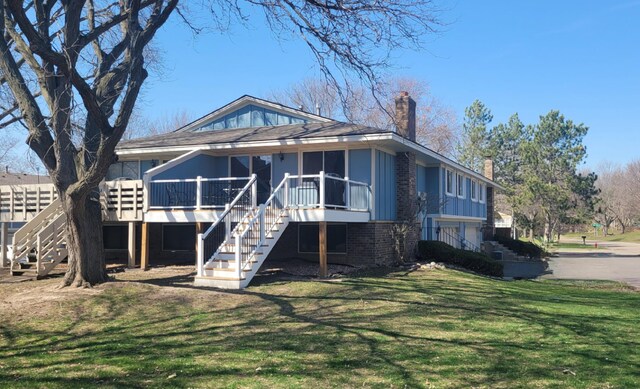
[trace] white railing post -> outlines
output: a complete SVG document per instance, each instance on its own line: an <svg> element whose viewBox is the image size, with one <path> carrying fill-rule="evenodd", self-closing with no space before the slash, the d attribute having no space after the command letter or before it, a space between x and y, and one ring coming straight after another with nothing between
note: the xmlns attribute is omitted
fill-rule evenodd
<svg viewBox="0 0 640 389"><path fill-rule="evenodd" d="M256 174L252 174L250 179L253 180L254 180L252 185L251 186L251 192L252 206L255 207L257 206L257 183Z"/></svg>
<svg viewBox="0 0 640 389"><path fill-rule="evenodd" d="M264 241L265 239L265 208L266 210L265 204L261 204L260 206L259 215L259 227L260 237L259 241L260 243Z"/></svg>
<svg viewBox="0 0 640 389"><path fill-rule="evenodd" d="M225 241L226 241L230 240L231 230L231 217L229 217L229 221L224 221L225 225ZM229 210L230 208L230 204L228 203L226 204L225 205L225 212ZM229 214L226 215L229 216Z"/></svg>
<svg viewBox="0 0 640 389"><path fill-rule="evenodd" d="M204 269L204 240L203 235L204 234L200 233L197 236L198 241L197 244L197 276L200 277L203 275Z"/></svg>
<svg viewBox="0 0 640 389"><path fill-rule="evenodd" d="M285 178L284 187L284 191L283 208L288 208L289 204L289 194L290 196L289 190L290 192L289 178L290 174L289 173L285 173L284 180Z"/></svg>
<svg viewBox="0 0 640 389"><path fill-rule="evenodd" d="M42 257L41 248L41 238L40 233L38 233L36 243L36 274L40 276L41 268L41 255ZM28 255L28 250L27 252L27 257Z"/></svg>
<svg viewBox="0 0 640 389"><path fill-rule="evenodd" d="M350 192L351 186L348 175L346 178L345 176L345 209L348 210L351 208L350 205Z"/></svg>
<svg viewBox="0 0 640 389"><path fill-rule="evenodd" d="M237 267L236 272L237 270L237 276L239 280L241 277L242 268L241 257L241 239L239 234L238 233L235 237L235 259Z"/></svg>
<svg viewBox="0 0 640 389"><path fill-rule="evenodd" d="M324 171L320 171L319 186L319 198L320 208L325 208L325 173Z"/></svg>
<svg viewBox="0 0 640 389"><path fill-rule="evenodd" d="M150 181L149 177L147 173L146 172L143 176L143 213L144 213L148 212L150 204Z"/></svg>
<svg viewBox="0 0 640 389"><path fill-rule="evenodd" d="M197 176L196 181L196 210L200 210L202 205L202 176Z"/></svg>
<svg viewBox="0 0 640 389"><path fill-rule="evenodd" d="M25 186L23 189L23 195L22 199L23 203L22 202L23 214L23 219L26 220L27 220L27 189Z"/></svg>

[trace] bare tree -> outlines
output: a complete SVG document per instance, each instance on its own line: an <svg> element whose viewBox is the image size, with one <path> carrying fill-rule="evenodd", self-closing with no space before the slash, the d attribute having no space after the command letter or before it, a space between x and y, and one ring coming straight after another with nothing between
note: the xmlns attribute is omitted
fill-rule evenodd
<svg viewBox="0 0 640 389"><path fill-rule="evenodd" d="M67 244L69 252L69 266L62 285L88 285L106 281L98 188L115 156L114 149L125 133L143 83L148 75L148 47L156 32L175 11L196 32L201 31L178 7L178 0L72 0L24 2L13 0L0 0L0 17L3 22L0 43L0 95L9 97L0 116L0 128L19 122L28 130L28 144L45 166L59 194L67 222ZM302 38L310 49L327 81L338 88L341 77L351 74L364 83L375 94L379 72L388 66L391 51L397 48L419 47L423 36L438 23L430 0L370 2L365 0L293 1L248 0L252 8L231 0L210 0L202 7L211 11L214 22L219 28L233 21L246 21L249 10L262 10L271 29L278 34L291 34ZM338 95L345 101L343 89L337 88Z"/></svg>
<svg viewBox="0 0 640 389"><path fill-rule="evenodd" d="M277 101L290 104L312 112L318 107L322 115L340 120L345 120L355 123L391 130L395 128L395 109L394 98L402 91L407 91L417 103L416 122L416 133L417 141L437 152L451 157L458 142L458 126L456 116L453 110L443 105L431 94L429 86L426 82L411 78L396 77L377 81L374 94L368 88L358 87L343 87L347 99L343 104L340 100L340 95L335 86L319 79L306 79L283 90L272 92L270 98Z"/></svg>
<svg viewBox="0 0 640 389"><path fill-rule="evenodd" d="M107 280L104 261L100 205L97 199L97 188L115 157L114 150L124 133L142 84L146 77L144 49L177 6L178 0L160 1L131 1L123 2L73 1L24 3L16 0L4 0L0 5L0 16L3 22L0 43L0 69L21 116L21 120L29 133L27 144L38 155L48 172L59 194L67 221L67 244L69 255L69 267L62 285L87 285Z"/></svg>
<svg viewBox="0 0 640 389"><path fill-rule="evenodd" d="M132 139L142 137L153 136L166 133L171 132L184 126L192 121L192 117L186 110L182 109L171 113L167 113L158 118L152 120L141 115L138 111L134 110L130 119L129 125L122 139Z"/></svg>

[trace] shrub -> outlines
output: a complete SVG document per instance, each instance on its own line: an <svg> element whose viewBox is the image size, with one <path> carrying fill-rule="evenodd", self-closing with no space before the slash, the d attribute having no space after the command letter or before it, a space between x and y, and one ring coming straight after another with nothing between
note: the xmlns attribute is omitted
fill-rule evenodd
<svg viewBox="0 0 640 389"><path fill-rule="evenodd" d="M540 258L545 254L545 250L541 247L535 244L535 243L523 241L501 236L495 236L494 239L499 243L519 255L527 257L531 259L536 258Z"/></svg>
<svg viewBox="0 0 640 389"><path fill-rule="evenodd" d="M418 249L419 257L424 260L433 260L441 262L453 264L482 274L499 277L503 276L503 267L502 263L496 261L484 254L475 252L457 249L443 242L437 241L418 241Z"/></svg>

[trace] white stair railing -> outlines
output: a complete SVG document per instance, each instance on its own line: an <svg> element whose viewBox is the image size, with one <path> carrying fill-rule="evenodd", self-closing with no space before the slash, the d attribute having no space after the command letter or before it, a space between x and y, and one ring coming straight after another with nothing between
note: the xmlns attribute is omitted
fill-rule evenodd
<svg viewBox="0 0 640 389"><path fill-rule="evenodd" d="M231 237L233 223L237 223L245 218L255 207L256 195L255 197L256 189L257 177L254 173L247 183L231 202L225 206L225 210L215 222L203 233L198 235L197 271L198 276L202 276L205 264L205 258L207 262L212 260L220 250L223 245L229 241Z"/></svg>
<svg viewBox="0 0 640 389"><path fill-rule="evenodd" d="M235 248L236 272L237 278L242 278L242 273L262 246L269 237L268 235L278 228L278 224L282 217L286 214L288 209L289 179L290 179L288 172L264 204L261 204L256 214L248 216L242 223L242 230L238 230L234 238Z"/></svg>

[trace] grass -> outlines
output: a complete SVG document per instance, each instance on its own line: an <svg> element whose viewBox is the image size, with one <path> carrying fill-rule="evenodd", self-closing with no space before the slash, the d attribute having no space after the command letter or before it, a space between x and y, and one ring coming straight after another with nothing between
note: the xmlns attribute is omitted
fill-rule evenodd
<svg viewBox="0 0 640 389"><path fill-rule="evenodd" d="M595 240L600 242L604 242L608 241L613 242L623 242L640 243L640 230L630 231L624 234L618 233L615 230L611 229L609 235L605 237L601 236L594 237L593 231L581 233L573 233L562 235L562 237L576 239L582 239L581 236L586 236L588 240Z"/></svg>
<svg viewBox="0 0 640 389"><path fill-rule="evenodd" d="M377 387L381 388L450 387L507 388L564 387L585 388L640 387L640 294L616 283L596 282L521 281L505 282L451 270L422 270L410 273L380 270L332 282L272 281L236 293L191 288L185 275L162 281L162 273L123 273L119 280L89 291L54 290L55 280L2 286L4 301L0 303L0 387L102 387L329 388Z"/></svg>

